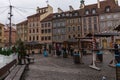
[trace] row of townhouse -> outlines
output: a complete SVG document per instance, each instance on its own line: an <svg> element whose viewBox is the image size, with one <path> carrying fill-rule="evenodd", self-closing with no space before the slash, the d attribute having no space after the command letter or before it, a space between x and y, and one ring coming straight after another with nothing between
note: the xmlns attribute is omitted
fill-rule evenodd
<svg viewBox="0 0 120 80"><path fill-rule="evenodd" d="M0 47L9 46L9 27L8 26L4 26L6 25L0 23ZM16 42L16 29L12 27L11 34L11 38L13 46Z"/></svg>
<svg viewBox="0 0 120 80"><path fill-rule="evenodd" d="M0 47L2 47L4 42L4 25L0 23Z"/></svg>
<svg viewBox="0 0 120 80"><path fill-rule="evenodd" d="M50 45L53 43L58 43L60 44L71 39L73 39L77 37L84 37L89 33L97 33L102 32L106 30L111 31L109 30L113 30L114 27L120 24L120 7L118 4L118 0L105 0L101 1L97 0L97 3L93 4L87 5L84 4L84 0L81 0L80 3L80 9L76 10L74 10L72 6L68 6L70 7L70 10L65 12L59 8L57 13L53 13L53 9L49 4L47 7L41 8L37 8L37 13L33 15L27 17L27 20L17 24L17 31L18 37L24 41L29 41L27 42L33 41L37 41L41 43L49 44ZM102 41L101 45L105 48L109 47L110 40L103 38ZM116 40L119 44L120 42L120 38L118 37L117 36Z"/></svg>

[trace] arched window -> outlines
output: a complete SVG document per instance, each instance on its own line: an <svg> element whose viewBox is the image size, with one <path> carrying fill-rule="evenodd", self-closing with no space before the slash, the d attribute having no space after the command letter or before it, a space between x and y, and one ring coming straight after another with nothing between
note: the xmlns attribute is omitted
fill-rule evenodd
<svg viewBox="0 0 120 80"><path fill-rule="evenodd" d="M89 14L89 10L86 10L85 13L87 16Z"/></svg>
<svg viewBox="0 0 120 80"><path fill-rule="evenodd" d="M108 6L105 8L105 12L110 12L110 6Z"/></svg>
<svg viewBox="0 0 120 80"><path fill-rule="evenodd" d="M96 14L96 9L92 9L92 14Z"/></svg>

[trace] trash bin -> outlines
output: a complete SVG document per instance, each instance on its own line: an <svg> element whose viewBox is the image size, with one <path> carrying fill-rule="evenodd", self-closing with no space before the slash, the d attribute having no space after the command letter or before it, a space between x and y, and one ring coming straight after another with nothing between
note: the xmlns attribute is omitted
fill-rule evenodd
<svg viewBox="0 0 120 80"><path fill-rule="evenodd" d="M74 62L75 64L79 64L80 62L80 57L79 53L74 53L73 60L74 58Z"/></svg>
<svg viewBox="0 0 120 80"><path fill-rule="evenodd" d="M98 51L97 53L97 57L96 58L98 59L95 59L99 62L103 62L103 52L102 51Z"/></svg>
<svg viewBox="0 0 120 80"><path fill-rule="evenodd" d="M67 58L68 56L66 52L63 52L63 58Z"/></svg>
<svg viewBox="0 0 120 80"><path fill-rule="evenodd" d="M116 65L116 80L120 80L120 63L119 63L117 64Z"/></svg>

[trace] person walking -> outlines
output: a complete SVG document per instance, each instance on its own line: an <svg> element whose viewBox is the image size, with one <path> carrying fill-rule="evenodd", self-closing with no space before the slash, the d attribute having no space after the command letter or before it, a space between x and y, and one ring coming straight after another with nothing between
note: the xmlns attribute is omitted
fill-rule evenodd
<svg viewBox="0 0 120 80"><path fill-rule="evenodd" d="M117 62L118 63L120 63L120 58L119 60L120 56L118 49L118 44L116 43L115 42L114 47L115 59Z"/></svg>

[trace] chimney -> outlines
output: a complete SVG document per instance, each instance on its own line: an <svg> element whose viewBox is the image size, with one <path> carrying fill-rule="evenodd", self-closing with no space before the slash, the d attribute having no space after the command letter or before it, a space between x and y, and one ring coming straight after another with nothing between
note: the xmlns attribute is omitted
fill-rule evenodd
<svg viewBox="0 0 120 80"><path fill-rule="evenodd" d="M69 8L71 12L75 9L70 5Z"/></svg>
<svg viewBox="0 0 120 80"><path fill-rule="evenodd" d="M97 0L98 6L99 9L100 7L100 2L101 1Z"/></svg>
<svg viewBox="0 0 120 80"><path fill-rule="evenodd" d="M118 2L118 0L115 0L115 2L118 6L119 5Z"/></svg>
<svg viewBox="0 0 120 80"><path fill-rule="evenodd" d="M58 13L62 13L64 11L62 9L58 8Z"/></svg>
<svg viewBox="0 0 120 80"><path fill-rule="evenodd" d="M39 13L39 5L36 10L37 13Z"/></svg>

